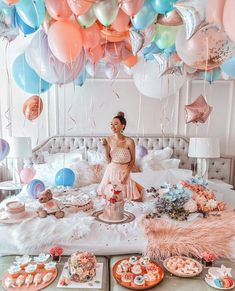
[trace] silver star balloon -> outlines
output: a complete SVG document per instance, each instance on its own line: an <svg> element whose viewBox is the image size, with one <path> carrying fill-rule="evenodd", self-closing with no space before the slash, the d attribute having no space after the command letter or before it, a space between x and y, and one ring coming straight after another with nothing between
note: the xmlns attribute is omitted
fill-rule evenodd
<svg viewBox="0 0 235 291"><path fill-rule="evenodd" d="M167 56L163 53L156 53L158 54L153 54L154 59L156 60L159 65L159 66L160 75L158 76L162 76L162 74L167 70L168 66L168 61Z"/></svg>
<svg viewBox="0 0 235 291"><path fill-rule="evenodd" d="M136 55L142 48L144 44L144 39L145 41L144 35L140 32L133 29L129 29L131 30L129 31L131 43L132 49L133 54Z"/></svg>
<svg viewBox="0 0 235 291"><path fill-rule="evenodd" d="M205 7L206 1L196 0L178 0L174 5L175 8L182 18L186 28L186 36L187 40L191 38L196 31L200 28L205 19Z"/></svg>
<svg viewBox="0 0 235 291"><path fill-rule="evenodd" d="M0 11L0 39L1 37L5 39L6 39L10 42L12 41L18 36L19 32L18 28L13 27L10 20L7 19L2 11Z"/></svg>

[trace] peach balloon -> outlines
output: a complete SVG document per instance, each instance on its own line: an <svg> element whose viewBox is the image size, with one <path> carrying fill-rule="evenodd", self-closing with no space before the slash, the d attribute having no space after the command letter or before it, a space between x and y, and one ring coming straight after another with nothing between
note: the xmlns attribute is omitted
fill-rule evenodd
<svg viewBox="0 0 235 291"><path fill-rule="evenodd" d="M67 0L68 4L69 5L71 10L72 10L72 12L78 16L82 15L89 11L90 8L92 4L92 1L86 0Z"/></svg>
<svg viewBox="0 0 235 291"><path fill-rule="evenodd" d="M4 0L2 1L9 5L13 5L19 2L19 0Z"/></svg>
<svg viewBox="0 0 235 291"><path fill-rule="evenodd" d="M98 46L92 49L90 48L86 50L86 54L90 62L94 64L95 63L96 63L103 57L104 53L104 47L99 44Z"/></svg>
<svg viewBox="0 0 235 291"><path fill-rule="evenodd" d="M223 18L223 22L224 28L227 34L231 40L235 42L235 28L234 30L235 22L235 1L233 0L226 0L225 7L224 5Z"/></svg>
<svg viewBox="0 0 235 291"><path fill-rule="evenodd" d="M55 0L45 0L45 5L50 16L53 18L57 20L65 20L69 18L72 14L72 12L68 4L67 0L59 0L61 1Z"/></svg>
<svg viewBox="0 0 235 291"><path fill-rule="evenodd" d="M65 63L71 62L72 61L76 59L79 55L81 51L82 47L82 37L78 27L71 22L69 21L58 21L51 25L51 26L48 33L48 40L49 46L52 52L55 56L57 58L61 61Z"/></svg>
<svg viewBox="0 0 235 291"><path fill-rule="evenodd" d="M222 28L223 24L223 13L225 2L225 0L207 0L206 16L206 20L209 24L210 23L218 25L219 28ZM234 6L235 8L235 5Z"/></svg>
<svg viewBox="0 0 235 291"><path fill-rule="evenodd" d="M125 60L124 59L124 64L130 68L134 66L138 61L138 57L137 55L133 55L129 57Z"/></svg>
<svg viewBox="0 0 235 291"><path fill-rule="evenodd" d="M111 28L119 32L127 31L129 29L130 17L122 10L120 8L117 16L113 23L112 22Z"/></svg>
<svg viewBox="0 0 235 291"><path fill-rule="evenodd" d="M105 28L101 30L100 30L102 38L102 42L104 43L111 42L119 42L125 40L128 36L129 38L129 31L120 32L110 29Z"/></svg>
<svg viewBox="0 0 235 291"><path fill-rule="evenodd" d="M144 4L144 0L122 0L121 8L127 15L132 16L138 13Z"/></svg>
<svg viewBox="0 0 235 291"><path fill-rule="evenodd" d="M86 48L90 48L92 49L96 47L100 43L100 39L101 39L99 26L95 23L93 25L88 28L84 29L81 29L82 33L83 42L83 46Z"/></svg>
<svg viewBox="0 0 235 291"><path fill-rule="evenodd" d="M23 113L25 116L25 118L31 121L37 118L41 113L43 109L43 104L42 99L38 96L34 95L36 96L32 96L25 101L23 105Z"/></svg>

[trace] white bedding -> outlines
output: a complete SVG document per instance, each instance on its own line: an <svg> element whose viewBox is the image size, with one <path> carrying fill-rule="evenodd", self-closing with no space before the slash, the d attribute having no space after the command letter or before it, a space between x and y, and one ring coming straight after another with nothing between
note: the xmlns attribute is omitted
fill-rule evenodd
<svg viewBox="0 0 235 291"><path fill-rule="evenodd" d="M139 222L144 214L149 212L153 205L150 198L143 203L133 203L125 205L126 210L135 214L136 220L127 224L109 225L96 221L91 215L84 213L73 214L66 212L66 217L58 221L53 215L45 219L35 218L20 224L8 225L0 224L0 254L37 254L41 252L48 252L53 245L58 244L64 248L64 254L70 254L78 249L91 251L98 255L109 255L142 252L146 244L146 240L140 227ZM222 199L229 203L230 206L235 207L235 191L224 189L213 183L209 183L210 188L216 191L218 199ZM98 185L92 185L81 189L86 193L94 200L96 210L102 209L104 201L97 198L95 192ZM28 207L37 208L35 201L29 198L25 190L16 197L12 197L0 204L1 209L8 200L18 198L24 201Z"/></svg>

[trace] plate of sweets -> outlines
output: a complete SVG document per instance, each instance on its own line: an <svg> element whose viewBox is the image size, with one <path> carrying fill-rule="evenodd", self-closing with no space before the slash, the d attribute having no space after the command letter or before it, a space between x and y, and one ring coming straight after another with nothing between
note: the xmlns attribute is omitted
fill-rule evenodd
<svg viewBox="0 0 235 291"><path fill-rule="evenodd" d="M148 257L132 256L131 257L127 257L120 260L115 263L112 269L113 276L120 285L129 289L138 290L143 290L151 288L155 286L161 282L164 276L164 271L160 265L156 262L151 260Z"/></svg>
<svg viewBox="0 0 235 291"><path fill-rule="evenodd" d="M49 255L41 254L33 260L28 256L16 257L16 262L8 268L7 272L3 276L2 281L2 285L5 290L12 291L31 291L42 290L53 282L57 276L58 271L55 262L47 262Z"/></svg>
<svg viewBox="0 0 235 291"><path fill-rule="evenodd" d="M201 264L197 261L191 258L183 256L172 256L174 257L170 257L164 260L163 264L166 269L171 273L179 277L193 277L198 275L202 272L203 268Z"/></svg>
<svg viewBox="0 0 235 291"><path fill-rule="evenodd" d="M231 275L231 268L228 268L223 265L220 266L222 267L212 267L208 269L208 274L206 274L205 280L208 285L216 289L222 290L226 290L233 289L235 285L234 281Z"/></svg>

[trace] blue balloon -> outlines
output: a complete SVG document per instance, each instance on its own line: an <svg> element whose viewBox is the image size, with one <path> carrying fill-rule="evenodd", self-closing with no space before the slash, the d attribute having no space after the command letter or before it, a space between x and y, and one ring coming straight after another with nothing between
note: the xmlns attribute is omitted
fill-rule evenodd
<svg viewBox="0 0 235 291"><path fill-rule="evenodd" d="M5 140L0 138L0 161L1 161L6 158L9 153L10 149L8 142Z"/></svg>
<svg viewBox="0 0 235 291"><path fill-rule="evenodd" d="M34 33L36 30L37 32L37 28L35 29L31 27L24 23L22 19L20 17L16 11L15 13L15 17L14 22L16 27L19 27L22 32L26 35Z"/></svg>
<svg viewBox="0 0 235 291"><path fill-rule="evenodd" d="M159 48L158 47L155 42L151 42L151 44L144 48L142 50L143 55L145 60L154 60L154 58L153 54L157 54L162 52L163 51Z"/></svg>
<svg viewBox="0 0 235 291"><path fill-rule="evenodd" d="M44 191L45 190L45 186L43 182L41 180L37 179L33 179L27 186L27 191L28 193L32 198L37 199L39 193Z"/></svg>
<svg viewBox="0 0 235 291"><path fill-rule="evenodd" d="M87 73L85 68L80 74L74 81L74 84L81 87L81 85L82 87L87 77Z"/></svg>
<svg viewBox="0 0 235 291"><path fill-rule="evenodd" d="M204 71L199 73L199 78L203 79L209 82L210 83L211 83L216 80L218 80L221 76L221 72L220 68L216 68L216 69L208 71Z"/></svg>
<svg viewBox="0 0 235 291"><path fill-rule="evenodd" d="M153 9L151 4L149 0L145 1L143 6L139 12L131 18L131 20L132 24L135 29L140 30L145 28L152 24L155 19L156 19L157 15L155 11Z"/></svg>
<svg viewBox="0 0 235 291"><path fill-rule="evenodd" d="M15 60L12 67L12 71L13 77L17 85L23 90L28 93L37 95L46 91L51 87L51 84L45 81L39 77L36 73L27 63L25 59L25 55L21 53Z"/></svg>
<svg viewBox="0 0 235 291"><path fill-rule="evenodd" d="M162 14L165 14L173 10L174 9L173 4L178 0L150 0L152 7L153 8L155 12Z"/></svg>
<svg viewBox="0 0 235 291"><path fill-rule="evenodd" d="M65 186L63 187L69 186L73 186L75 179L75 175L73 171L71 169L67 168L62 168L64 169L60 169L56 174L55 179L55 185L58 186Z"/></svg>
<svg viewBox="0 0 235 291"><path fill-rule="evenodd" d="M223 72L229 76L234 77L235 77L235 57L232 58L228 60L220 66Z"/></svg>
<svg viewBox="0 0 235 291"><path fill-rule="evenodd" d="M14 10L15 9L14 6L10 6L5 3L1 1L0 2L0 10L4 17L11 17L12 13Z"/></svg>
<svg viewBox="0 0 235 291"><path fill-rule="evenodd" d="M176 49L174 44L173 46L172 46L168 48L164 49L164 52L168 58L169 57L175 52L176 52Z"/></svg>
<svg viewBox="0 0 235 291"><path fill-rule="evenodd" d="M24 23L31 27L35 29L38 29L44 20L45 16L45 7L44 0L21 0L15 5L18 14Z"/></svg>

